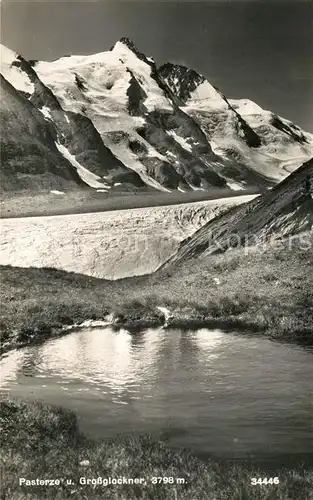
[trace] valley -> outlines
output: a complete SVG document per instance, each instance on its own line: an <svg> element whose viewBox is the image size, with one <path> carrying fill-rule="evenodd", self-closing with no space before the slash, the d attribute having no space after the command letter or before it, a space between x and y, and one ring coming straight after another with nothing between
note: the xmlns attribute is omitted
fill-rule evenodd
<svg viewBox="0 0 313 500"><path fill-rule="evenodd" d="M51 267L84 274L100 278L113 279L152 273L176 252L181 241L190 236L203 225L224 211L253 199L256 195L244 195L213 200L194 202L182 204L141 208L127 208L127 196L120 201L126 204L125 210L120 210L68 215L15 218L1 220L2 240L0 247L1 264L27 267L31 266L42 267ZM158 197L152 196L152 202L158 201ZM57 200L63 195L54 195ZM147 203L148 195L142 202ZM137 202L131 197L131 203Z"/></svg>
<svg viewBox="0 0 313 500"><path fill-rule="evenodd" d="M312 228L313 214L312 181L313 163L311 159L273 189L259 196L243 197L241 205L238 197L173 206L89 214L12 219L2 219L4 237L2 246L4 269L3 303L6 307L3 322L7 348L20 338L26 341L61 331L63 314L67 325L76 325L87 320L104 320L108 315L115 324L143 327L151 324L198 325L237 326L259 330L278 338L296 340L310 344L312 340L312 257ZM33 282L32 297L25 293L24 283ZM17 325L10 325L12 307ZM97 281L96 277L111 278ZM61 269L73 272L66 275ZM36 314L31 312L35 304Z"/></svg>

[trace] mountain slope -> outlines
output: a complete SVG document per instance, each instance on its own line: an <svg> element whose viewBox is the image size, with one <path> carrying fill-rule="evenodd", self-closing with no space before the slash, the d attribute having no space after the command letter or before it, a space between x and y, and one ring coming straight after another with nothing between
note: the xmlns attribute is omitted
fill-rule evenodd
<svg viewBox="0 0 313 500"><path fill-rule="evenodd" d="M53 133L58 151L80 176L84 183L94 188L109 191L113 186L138 188L144 186L165 191L207 190L228 187L232 190L257 188L261 191L270 187L285 177L313 154L313 137L292 123L264 110L247 100L229 100L196 71L168 63L158 68L152 59L140 52L128 38L122 38L109 51L91 55L61 57L54 61L28 61L3 46L1 54L1 72L6 80L30 103L42 114ZM4 158L7 172L13 159ZM10 121L8 108L6 123ZM15 128L11 123L11 136Z"/></svg>
<svg viewBox="0 0 313 500"><path fill-rule="evenodd" d="M46 127L50 128L54 142L54 146L63 157L63 162L70 163L78 173L84 183L92 187L108 189L108 187L122 181L137 186L142 186L143 182L137 174L129 170L118 160L114 156L109 149L104 146L100 136L91 121L86 117L77 113L65 112L62 108L58 100L51 90L43 84L30 64L20 56L2 46L1 51L1 73L8 79L15 90L22 98L20 102L22 106L33 109L32 113ZM10 128L9 136L16 135L16 141L19 140L19 127L14 110L10 109L11 101L5 96L6 118L3 123L3 139L5 143L6 127ZM7 171L14 175L11 169L11 162L8 157L4 155L3 160ZM36 174L36 168L33 164L32 176ZM4 90L7 95L7 84Z"/></svg>
<svg viewBox="0 0 313 500"><path fill-rule="evenodd" d="M304 231L311 231L313 226L313 160L312 158L270 191L253 200L246 205L237 207L214 219L198 230L190 239L183 241L178 252L161 268L168 268L185 262L202 254L206 255L224 252L231 248L267 243L283 237L291 236Z"/></svg>
<svg viewBox="0 0 313 500"><path fill-rule="evenodd" d="M76 171L72 166L59 152L55 144L56 138L55 131L36 108L8 82L1 75L1 113L0 117L1 139L1 185L3 190L31 189L35 187L39 189L56 189L73 188L84 185Z"/></svg>

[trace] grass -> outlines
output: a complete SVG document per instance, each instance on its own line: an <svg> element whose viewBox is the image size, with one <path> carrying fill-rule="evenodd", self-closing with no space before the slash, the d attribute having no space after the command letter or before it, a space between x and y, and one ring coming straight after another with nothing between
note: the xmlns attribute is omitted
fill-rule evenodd
<svg viewBox="0 0 313 500"><path fill-rule="evenodd" d="M8 349L16 345L35 341L59 333L64 325L78 324L87 319L102 319L109 313L114 313L119 325L134 326L160 325L165 320L156 306L167 306L173 314L169 325L178 326L207 325L258 331L276 338L313 344L313 237L310 233L312 245L311 249L300 249L296 238L292 246L287 242L277 245L269 245L262 253L253 247L247 254L242 250L233 250L222 255L198 258L173 271L160 274L111 281L45 268L18 268L7 266L1 267L1 300L2 308L0 317L2 349Z"/></svg>
<svg viewBox="0 0 313 500"><path fill-rule="evenodd" d="M163 443L155 440L149 436L119 436L109 441L93 441L82 435L79 431L75 414L62 408L36 403L29 403L5 398L1 403L0 419L2 436L1 459L1 469L2 481L1 500L65 499L69 498L86 500L93 499L128 500L138 499L173 500L294 500L310 500L313 494L313 472L305 469L276 471L274 475L279 477L279 485L251 486L251 477L263 478L273 476L269 471L253 469L250 465L222 465L213 461L203 462L186 451L173 451ZM117 478L122 476L129 478L143 478L147 484L96 486L80 485L79 477L96 478ZM32 479L62 479L60 486L19 486L19 478ZM150 481L152 477L184 478L186 484L154 484ZM67 484L66 480L71 480L73 484Z"/></svg>

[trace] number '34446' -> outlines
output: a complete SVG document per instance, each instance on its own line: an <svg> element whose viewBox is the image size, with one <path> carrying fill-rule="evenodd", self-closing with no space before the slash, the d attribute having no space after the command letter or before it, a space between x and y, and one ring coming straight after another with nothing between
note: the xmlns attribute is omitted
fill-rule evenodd
<svg viewBox="0 0 313 500"><path fill-rule="evenodd" d="M279 483L279 478L277 477L271 477L269 478L251 478L251 485L278 485Z"/></svg>

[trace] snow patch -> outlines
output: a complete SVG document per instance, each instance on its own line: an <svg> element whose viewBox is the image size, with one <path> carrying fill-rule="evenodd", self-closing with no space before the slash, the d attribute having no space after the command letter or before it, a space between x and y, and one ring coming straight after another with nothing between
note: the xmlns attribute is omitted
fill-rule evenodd
<svg viewBox="0 0 313 500"><path fill-rule="evenodd" d="M65 192L56 190L51 190L50 193L52 194L61 195L65 194Z"/></svg>
<svg viewBox="0 0 313 500"><path fill-rule="evenodd" d="M199 187L195 186L188 182L188 184L192 190L197 191L204 191L206 190L202 187Z"/></svg>
<svg viewBox="0 0 313 500"><path fill-rule="evenodd" d="M51 115L51 111L49 107L45 106L38 110L44 115L45 119L50 120L48 121L52 121L53 120Z"/></svg>
<svg viewBox="0 0 313 500"><path fill-rule="evenodd" d="M187 141L187 140L180 136L173 130L169 130L168 132L167 130L167 134L173 137L177 143L178 143L186 150L190 152L192 152L192 147Z"/></svg>
<svg viewBox="0 0 313 500"><path fill-rule="evenodd" d="M171 312L168 308L160 306L155 307L163 314L165 320L164 327L168 326L168 323L169 319L173 318L173 316Z"/></svg>
<svg viewBox="0 0 313 500"><path fill-rule="evenodd" d="M104 189L105 188L109 189L109 187L98 181L102 178L94 174L84 167L76 160L75 156L71 154L67 148L57 142L54 142L57 148L64 157L76 168L77 172L80 177L86 184L95 189L100 188Z"/></svg>
<svg viewBox="0 0 313 500"><path fill-rule="evenodd" d="M168 318L169 317L171 316L171 312L168 308L160 306L157 306L157 309L164 314L164 316Z"/></svg>
<svg viewBox="0 0 313 500"><path fill-rule="evenodd" d="M254 102L248 99L230 99L229 102L234 109L242 116L248 115L259 114L267 115L268 111L263 110L261 107Z"/></svg>
<svg viewBox="0 0 313 500"><path fill-rule="evenodd" d="M82 466L88 466L90 465L90 461L88 460L81 460L83 461L79 462L79 465Z"/></svg>
<svg viewBox="0 0 313 500"><path fill-rule="evenodd" d="M18 67L12 64L15 62L18 62L18 54L12 51L0 43L0 51L1 73L9 83L13 86L18 90L24 92L28 94L33 94L34 90L34 85L31 81L28 75Z"/></svg>
<svg viewBox="0 0 313 500"><path fill-rule="evenodd" d="M163 161L168 161L166 157L160 153L150 145L147 141L143 140L141 142L146 146L148 150L147 155L148 157L153 158L157 158Z"/></svg>
<svg viewBox="0 0 313 500"><path fill-rule="evenodd" d="M224 151L218 143L212 140L209 141L212 150L215 154L221 157L225 157L227 156Z"/></svg>
<svg viewBox="0 0 313 500"><path fill-rule="evenodd" d="M200 107L200 108L204 107L209 109L220 110L227 110L228 106L227 102L223 99L222 95L206 80L198 86L192 93L191 91L191 96L188 102L188 107Z"/></svg>
<svg viewBox="0 0 313 500"><path fill-rule="evenodd" d="M227 186L231 189L235 191L237 191L245 189L245 186L242 184L235 182L236 181L227 180Z"/></svg>
<svg viewBox="0 0 313 500"><path fill-rule="evenodd" d="M170 156L175 159L177 158L175 154L174 155L171 151L167 151L166 154L168 156Z"/></svg>
<svg viewBox="0 0 313 500"><path fill-rule="evenodd" d="M90 320L92 319L85 320L81 323L76 323L72 325L65 326L62 331L64 331L83 328L93 328L106 327L111 325L115 323L116 322L116 318L113 313L108 314L110 315L105 316L104 320Z"/></svg>

